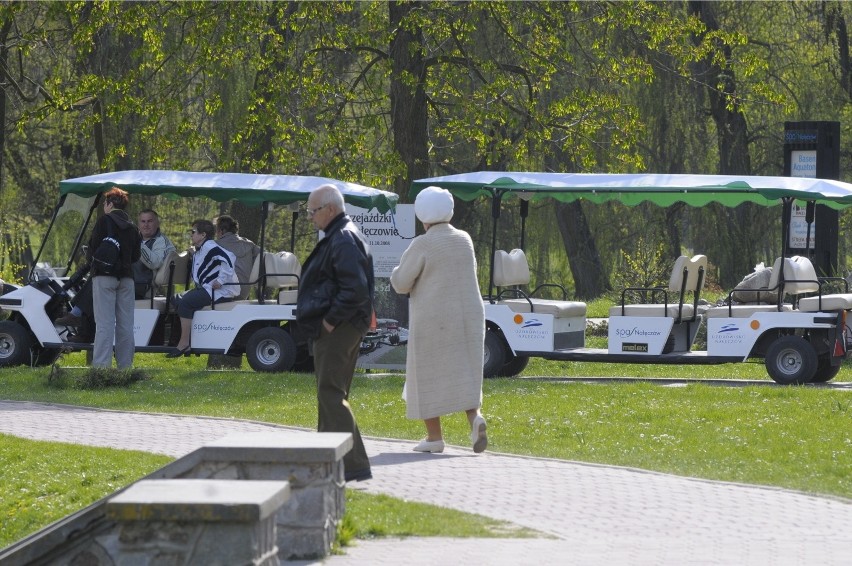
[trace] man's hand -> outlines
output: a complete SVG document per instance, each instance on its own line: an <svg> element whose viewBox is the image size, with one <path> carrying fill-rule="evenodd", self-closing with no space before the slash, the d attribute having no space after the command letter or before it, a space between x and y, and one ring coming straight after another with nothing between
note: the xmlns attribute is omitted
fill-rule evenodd
<svg viewBox="0 0 852 566"><path fill-rule="evenodd" d="M323 320L323 325L326 330L330 333L335 329L335 326L333 326L330 324L324 319Z"/></svg>

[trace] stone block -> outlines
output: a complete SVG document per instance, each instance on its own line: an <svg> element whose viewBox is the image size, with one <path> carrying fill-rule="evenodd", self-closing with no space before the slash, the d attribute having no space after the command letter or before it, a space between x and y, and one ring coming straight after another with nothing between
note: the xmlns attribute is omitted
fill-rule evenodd
<svg viewBox="0 0 852 566"><path fill-rule="evenodd" d="M345 485L342 458L352 447L352 436L347 433L292 433L284 431L234 434L204 445L198 452L199 460L195 467L183 473L181 477L224 479L265 480L287 480L291 488L291 498L279 510L276 517L279 554L280 559L316 558L328 555L336 535L336 528L344 513Z"/></svg>
<svg viewBox="0 0 852 566"><path fill-rule="evenodd" d="M107 501L105 508L106 516L117 523L116 533L102 541L118 563L136 566L168 564L216 565L244 564L271 566L279 564L275 520L276 513L290 496L289 484L281 481L249 481L174 479L170 480L142 480Z"/></svg>

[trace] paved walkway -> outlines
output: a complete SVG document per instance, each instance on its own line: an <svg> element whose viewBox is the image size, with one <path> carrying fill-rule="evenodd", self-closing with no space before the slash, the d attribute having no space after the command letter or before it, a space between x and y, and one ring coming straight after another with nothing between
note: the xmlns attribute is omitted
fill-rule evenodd
<svg viewBox="0 0 852 566"><path fill-rule="evenodd" d="M603 564L658 565L848 565L852 556L852 501L813 496L791 491L702 480L616 467L491 453L474 455L468 447L450 447L442 454L430 455L411 452L412 442L365 437L375 479L355 485L358 489L477 513L542 532L540 539L449 539L419 538L360 541L343 555L328 558L322 564L333 566L401 564L412 566L458 563L493 565ZM180 456L209 441L233 432L285 429L303 435L303 430L246 421L106 411L35 403L0 401L0 432L28 438L128 449ZM489 434L499 436L499 424L491 423Z"/></svg>

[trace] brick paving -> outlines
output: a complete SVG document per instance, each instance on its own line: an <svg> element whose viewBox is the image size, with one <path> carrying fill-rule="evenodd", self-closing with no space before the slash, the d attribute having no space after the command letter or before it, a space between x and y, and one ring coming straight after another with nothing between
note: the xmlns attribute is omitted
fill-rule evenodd
<svg viewBox="0 0 852 566"><path fill-rule="evenodd" d="M416 442L364 437L373 467L374 480L353 485L357 489L477 513L541 532L541 539L502 539L390 538L358 542L343 555L332 556L320 563L332 566L399 564L414 566L470 562L489 565L606 564L655 565L847 565L852 563L852 500L815 496L788 490L696 479L618 467L492 453L474 455L469 447L450 447L442 454L422 454L411 451ZM207 442L234 432L287 430L294 434L307 434L305 430L248 421L109 411L37 403L0 401L0 432L27 438L145 451L178 457ZM492 424L488 434L499 435L499 429ZM302 561L293 565L321 564Z"/></svg>

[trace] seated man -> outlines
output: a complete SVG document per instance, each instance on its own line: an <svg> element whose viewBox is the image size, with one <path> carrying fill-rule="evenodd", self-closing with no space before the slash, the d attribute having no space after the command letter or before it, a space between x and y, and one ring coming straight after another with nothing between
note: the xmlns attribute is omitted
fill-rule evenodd
<svg viewBox="0 0 852 566"><path fill-rule="evenodd" d="M155 272L160 268L168 255L176 249L170 240L160 232L160 222L158 214L153 209L146 209L139 213L138 225L142 238L141 255L140 260L132 265L136 292L136 299L150 298L153 292L153 280Z"/></svg>
<svg viewBox="0 0 852 566"><path fill-rule="evenodd" d="M260 251L260 247L250 240L238 235L239 224L232 216L222 215L215 220L216 232L216 244L233 253L236 259L235 271L241 287L237 292L237 299L243 299L248 295L250 288L246 283L250 281L250 276L254 262Z"/></svg>

